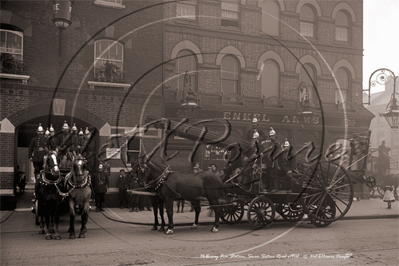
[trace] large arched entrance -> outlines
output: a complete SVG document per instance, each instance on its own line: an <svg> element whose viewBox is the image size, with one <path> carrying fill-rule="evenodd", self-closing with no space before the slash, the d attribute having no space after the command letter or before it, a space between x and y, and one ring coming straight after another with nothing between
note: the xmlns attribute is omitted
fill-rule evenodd
<svg viewBox="0 0 399 266"><path fill-rule="evenodd" d="M30 162L28 153L30 141L37 135L36 131L38 127L39 123L41 123L44 129L51 126L48 124L48 116L39 116L25 122L15 128L15 134L16 138L15 143L15 167L19 167L19 170L25 172L27 183L31 185L35 182L32 162ZM67 116L52 116L51 122L56 132L62 131L61 130L65 120L71 128L74 122L79 130L87 127L92 128L96 128L95 133L86 153L88 157L88 170L90 171L96 167L97 161L97 155L99 140L99 129L87 122L75 117L74 118Z"/></svg>

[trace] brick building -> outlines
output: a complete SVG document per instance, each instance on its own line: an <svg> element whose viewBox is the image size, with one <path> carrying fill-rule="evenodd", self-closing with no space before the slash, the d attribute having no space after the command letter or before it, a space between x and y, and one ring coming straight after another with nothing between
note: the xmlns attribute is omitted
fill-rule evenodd
<svg viewBox="0 0 399 266"><path fill-rule="evenodd" d="M58 132L65 120L71 125L75 122L78 128L93 127L97 129L94 149L99 152L92 162L95 167L119 146L103 148L112 134L127 132L151 118L165 117L174 120L181 119L183 115L178 108L190 88L201 110L191 122L206 119L227 119L232 125L231 135L236 138L248 138L253 117L258 118L258 130L265 135L271 126L277 131L279 142L287 138L297 150L305 142L312 141L316 147L322 149L351 133L368 130L373 115L362 106L362 53L363 1L327 1L305 0L285 1L239 0L161 1L91 0L93 1L73 1L71 15L72 25L61 31L53 24L53 10L48 1L3 1L1 8L1 34L11 40L1 43L2 54L12 54L16 66L1 72L1 149L0 168L2 189L12 189L16 167L32 173L27 154L27 146L40 122L45 128L52 124ZM162 131L151 127L148 132L128 142L119 140L118 145L123 146L121 154L107 161L111 167L111 187L115 185L116 173L142 149L151 150L161 139ZM176 135L170 138L168 154L181 151L169 164L184 172L191 171L192 163L187 160L194 143ZM220 169L224 164L221 149L216 145L202 145L194 158L204 169L214 162ZM316 115L303 121L298 114L305 110L305 104ZM216 123L208 123L208 129L215 133L222 133L223 127ZM302 123L311 125L311 129L303 129ZM112 75L104 69L111 65Z"/></svg>
<svg viewBox="0 0 399 266"><path fill-rule="evenodd" d="M251 121L255 116L258 120L258 130L267 135L271 126L276 130L281 143L286 137L297 150L306 142L312 141L318 152L355 132L367 131L373 115L362 106L363 1L319 1L313 0L279 1L204 1L186 1L182 3L171 3L164 10L165 17L163 54L165 63L164 68L165 92L165 115L174 120L184 115L176 108L189 90L184 85L184 73L191 72L189 85L202 109L196 116L197 120L213 118L229 120L232 127L232 137L239 139L251 139ZM222 156L223 150L215 144L201 147L194 159L199 161L202 168L206 169L212 162L220 168L225 164ZM189 171L190 163L186 159L192 146L192 142L178 138L172 143L180 150L184 150L174 160L178 161L182 171ZM315 114L310 120L303 120L298 114L304 111L304 97L309 97L310 110ZM208 123L208 131L222 134L224 128L220 124ZM310 122L311 128L303 129L301 121Z"/></svg>
<svg viewBox="0 0 399 266"><path fill-rule="evenodd" d="M17 166L27 174L28 181L32 182L33 168L28 158L28 148L30 141L35 135L39 122L46 128L52 124L56 131L60 131L65 119L71 128L74 123L79 128L91 127L97 129L92 149L97 152L89 160L92 168L96 169L99 161L106 161L111 167L110 187L115 187L117 173L128 162L136 157L142 146L151 147L159 141L160 130L152 129L129 141L124 138L110 140L111 134L120 133L131 130L149 115L156 117L162 116L162 93L158 91L149 96L151 89L162 83L162 69L156 68L149 73L147 71L162 62L162 24L152 24L153 20L162 16L162 8L146 1L116 1L95 0L66 2L71 5L71 25L63 30L57 28L53 21L53 5L63 1L1 1L1 51L2 67L0 75L1 79L1 151L0 166L2 195L11 195ZM109 160L105 159L116 150L111 145L103 146L109 142L122 146L122 152ZM8 55L12 56L12 63L5 64ZM144 103L150 96L150 101L143 110Z"/></svg>

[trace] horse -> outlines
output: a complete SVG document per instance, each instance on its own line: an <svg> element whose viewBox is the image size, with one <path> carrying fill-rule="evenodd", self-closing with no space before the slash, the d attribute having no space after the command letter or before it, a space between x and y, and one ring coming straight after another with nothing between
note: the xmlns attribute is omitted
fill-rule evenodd
<svg viewBox="0 0 399 266"><path fill-rule="evenodd" d="M79 238L85 238L85 233L87 232L86 225L89 215L89 205L92 192L91 187L91 178L89 172L85 169L87 161L80 153L78 154L74 153L71 171L64 177L67 181L69 191L67 193L69 196L70 224L68 231L70 234L68 239L75 239L75 228L74 224L75 220L75 206L78 205L82 208L81 218L81 222L82 222L80 231Z"/></svg>
<svg viewBox="0 0 399 266"><path fill-rule="evenodd" d="M37 209L37 213L40 218L40 229L39 234L45 234L43 218L45 219L47 230L45 239L49 240L54 238L56 240L60 240L61 238L58 228L59 220L59 207L61 200L60 190L58 186L62 179L58 166L57 155L56 151L49 151L47 155L44 158L44 169L40 172L38 181L38 187L36 191ZM54 228L54 222L55 224L55 231ZM54 233L54 236L51 234Z"/></svg>
<svg viewBox="0 0 399 266"><path fill-rule="evenodd" d="M148 161L147 163L139 158L134 164L138 164L140 166L135 168L139 178L141 178L147 188L154 188L157 196L161 198L165 202L169 225L165 233L168 235L173 234L174 225L173 220L173 205L174 201L183 199L189 201L193 204L195 212L195 221L191 228L195 230L198 226L198 220L201 208L199 197L203 196L206 197L209 203L215 212L215 222L210 232L218 232L220 212L219 199L223 193L224 185L219 177L215 174L208 171L194 174L183 174L172 170L169 166L167 167L160 163ZM138 169L142 169L143 174L142 175Z"/></svg>
<svg viewBox="0 0 399 266"><path fill-rule="evenodd" d="M165 226L166 224L164 218L164 202L160 197L156 196L151 196L150 198L152 206L153 206L154 220L154 224L151 230L162 232L165 232ZM139 167L139 163L138 165L137 163L133 165L131 172L134 176L138 178L140 176L144 174ZM138 182L141 187L144 187L143 178L139 178ZM158 215L158 211L161 218L161 225L159 229L158 228L159 224ZM154 188L147 188L148 193L149 192L156 192Z"/></svg>

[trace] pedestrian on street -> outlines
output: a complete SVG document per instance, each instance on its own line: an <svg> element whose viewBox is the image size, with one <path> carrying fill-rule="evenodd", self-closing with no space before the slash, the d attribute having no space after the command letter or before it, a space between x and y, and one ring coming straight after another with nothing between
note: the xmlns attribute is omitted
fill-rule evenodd
<svg viewBox="0 0 399 266"><path fill-rule="evenodd" d="M184 207L185 201L184 199L182 200L177 200L177 213L179 213L180 211L180 206L181 204L181 213L184 213Z"/></svg>
<svg viewBox="0 0 399 266"><path fill-rule="evenodd" d="M105 170L104 164L100 163L98 169L97 173L94 174L94 176L93 183L96 197L95 198L96 208L96 212L103 211L104 211L102 206L105 200L105 195L108 189L109 185L109 181L108 176L109 172Z"/></svg>
<svg viewBox="0 0 399 266"><path fill-rule="evenodd" d="M393 202L395 201L395 197L394 196L392 187L387 185L386 187L385 185L384 191L384 195L383 200L385 203L386 201L388 205L387 209L391 209L391 202Z"/></svg>
<svg viewBox="0 0 399 266"><path fill-rule="evenodd" d="M137 212L139 211L139 201L140 195L138 194L130 193L131 203L131 207L129 211L132 212L134 211ZM130 183L129 184L129 190L136 190L141 187L139 183L138 182L138 177L134 175Z"/></svg>
<svg viewBox="0 0 399 266"><path fill-rule="evenodd" d="M118 186L119 191L118 195L119 195L120 208L122 209L125 207L127 207L127 196L126 198L127 184L126 179L127 177L125 172L126 171L122 169L120 170L120 174L118 177L116 183L117 188Z"/></svg>

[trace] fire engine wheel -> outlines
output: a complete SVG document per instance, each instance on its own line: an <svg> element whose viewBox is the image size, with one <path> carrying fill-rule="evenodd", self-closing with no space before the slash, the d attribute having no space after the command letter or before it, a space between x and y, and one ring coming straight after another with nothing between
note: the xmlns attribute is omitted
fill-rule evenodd
<svg viewBox="0 0 399 266"><path fill-rule="evenodd" d="M233 201L234 205L231 205L233 203L227 203L230 205L225 206L222 207L222 212L221 219L225 222L229 224L233 224L237 223L241 221L244 215L244 203L242 202L234 202Z"/></svg>
<svg viewBox="0 0 399 266"><path fill-rule="evenodd" d="M270 226L273 221L275 217L275 210L274 203L268 198L264 196L261 196L254 198L249 205L248 209L247 214L248 221L250 224L254 229L267 228Z"/></svg>
<svg viewBox="0 0 399 266"><path fill-rule="evenodd" d="M296 222L302 219L304 214L302 205L298 204L289 204L283 203L285 204L280 204L278 207L278 212L282 217L285 220L291 222Z"/></svg>
<svg viewBox="0 0 399 266"><path fill-rule="evenodd" d="M345 169L341 166L331 162L326 161L324 162L317 162L309 166L304 172L302 176L300 185L304 194L301 198L301 203L310 220L325 222L333 222L343 217L349 210L352 204L354 194L352 182Z"/></svg>
<svg viewBox="0 0 399 266"><path fill-rule="evenodd" d="M369 176L366 178L366 182L365 183L367 187L372 188L376 186L376 180L373 176Z"/></svg>

